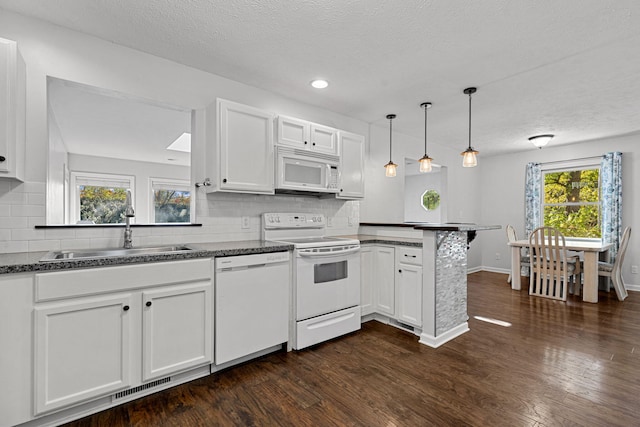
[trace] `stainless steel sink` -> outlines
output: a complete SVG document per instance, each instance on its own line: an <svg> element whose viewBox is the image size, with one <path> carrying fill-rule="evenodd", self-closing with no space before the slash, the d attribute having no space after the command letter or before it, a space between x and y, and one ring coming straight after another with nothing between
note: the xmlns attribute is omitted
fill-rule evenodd
<svg viewBox="0 0 640 427"><path fill-rule="evenodd" d="M49 252L40 260L41 262L70 260L89 259L113 257L119 257L141 255L149 255L192 251L193 249L187 246L182 246L177 246L144 247L128 249L121 248L99 249L56 251Z"/></svg>

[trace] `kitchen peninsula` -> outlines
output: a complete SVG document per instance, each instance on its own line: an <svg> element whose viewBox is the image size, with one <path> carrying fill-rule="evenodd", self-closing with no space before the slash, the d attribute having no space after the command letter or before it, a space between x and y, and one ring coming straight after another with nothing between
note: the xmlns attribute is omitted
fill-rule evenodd
<svg viewBox="0 0 640 427"><path fill-rule="evenodd" d="M421 257L421 271L414 278L419 281L414 297L420 297L421 305L421 318L419 322L412 322L420 336L419 342L435 348L468 331L467 298L467 245L477 231L500 229L498 225L483 225L456 223L435 224L431 223L405 223L401 224L379 223L360 223L361 244L365 245L369 243L376 244L393 242L393 236L399 236L399 245L403 245L402 241L413 237L413 242L422 242L422 251L414 254L396 250L395 259L395 282L398 287L404 286L403 266L418 265L416 257ZM401 313L403 304L410 300L405 290L398 288L396 292L395 312ZM380 297L385 293L374 289L374 311L378 310ZM398 320L402 323L402 315L397 315ZM374 262L378 267L381 262Z"/></svg>

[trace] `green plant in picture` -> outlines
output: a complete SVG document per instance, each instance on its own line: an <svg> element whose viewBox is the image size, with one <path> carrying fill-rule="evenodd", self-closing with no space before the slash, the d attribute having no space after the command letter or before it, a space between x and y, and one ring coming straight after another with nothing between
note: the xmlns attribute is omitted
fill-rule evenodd
<svg viewBox="0 0 640 427"><path fill-rule="evenodd" d="M426 210L430 211L434 210L438 208L440 204L440 197L439 193L435 190L428 190L423 194L422 199L422 205Z"/></svg>

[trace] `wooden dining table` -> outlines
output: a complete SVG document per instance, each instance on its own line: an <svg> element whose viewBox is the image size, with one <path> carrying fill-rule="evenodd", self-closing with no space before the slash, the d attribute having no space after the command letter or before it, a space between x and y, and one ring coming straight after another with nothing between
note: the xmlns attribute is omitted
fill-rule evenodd
<svg viewBox="0 0 640 427"><path fill-rule="evenodd" d="M584 278L583 281L583 301L594 303L598 303L598 262L601 257L607 258L608 252L613 245L612 243L604 243L596 241L587 241L567 240L565 246L568 251L584 252L583 269ZM512 247L511 262L511 280L512 289L517 290L521 290L521 248L529 246L529 240L518 240L507 244Z"/></svg>

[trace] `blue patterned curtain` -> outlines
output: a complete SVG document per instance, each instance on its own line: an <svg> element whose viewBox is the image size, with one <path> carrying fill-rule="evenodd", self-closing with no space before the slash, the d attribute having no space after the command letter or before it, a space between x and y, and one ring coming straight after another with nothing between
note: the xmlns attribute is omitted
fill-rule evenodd
<svg viewBox="0 0 640 427"><path fill-rule="evenodd" d="M526 165L525 184L525 237L529 236L533 230L542 225L541 222L541 168L539 163L529 163Z"/></svg>
<svg viewBox="0 0 640 427"><path fill-rule="evenodd" d="M620 242L622 231L622 153L618 152L611 152L604 155L601 163L600 176L601 184L602 222L601 229L603 242L608 243L613 243L613 247L611 250L611 256L615 259Z"/></svg>

